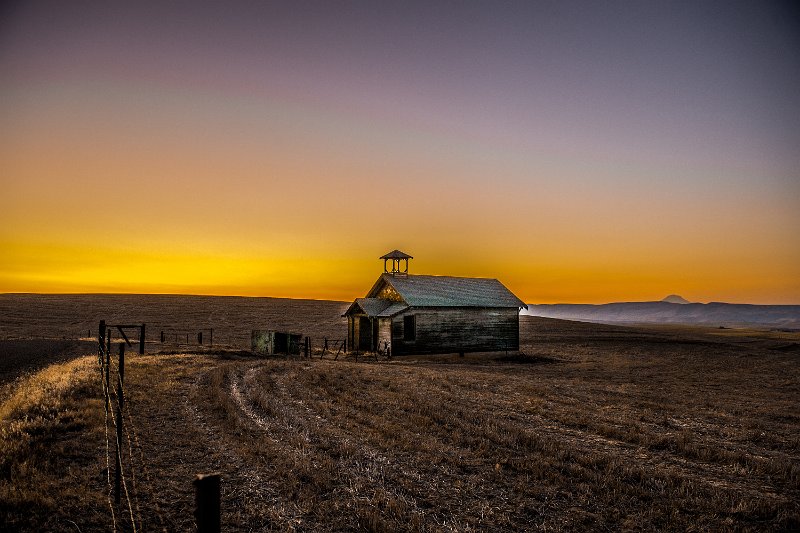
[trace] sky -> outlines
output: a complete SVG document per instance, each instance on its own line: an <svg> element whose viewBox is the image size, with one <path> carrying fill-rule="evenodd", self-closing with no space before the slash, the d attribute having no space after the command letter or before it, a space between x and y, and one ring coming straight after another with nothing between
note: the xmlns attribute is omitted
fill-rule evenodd
<svg viewBox="0 0 800 533"><path fill-rule="evenodd" d="M0 9L0 292L86 292L220 294L349 300L364 295L384 268L378 257L396 248L411 254L410 273L497 278L529 303L643 301L677 293L690 300L800 305L800 11L794 4L762 1L578 2L560 0L512 2L92 2L6 2Z"/></svg>

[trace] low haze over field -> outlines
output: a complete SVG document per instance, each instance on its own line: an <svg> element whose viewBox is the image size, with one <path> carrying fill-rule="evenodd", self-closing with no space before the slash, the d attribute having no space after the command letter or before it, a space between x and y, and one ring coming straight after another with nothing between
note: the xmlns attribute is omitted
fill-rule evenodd
<svg viewBox="0 0 800 533"><path fill-rule="evenodd" d="M798 11L776 2L577 2L421 3L136 2L126 6L102 3L34 2L5 5L0 14L0 292L164 292L308 297L347 300L364 294L382 267L376 257L396 247L413 254L412 273L498 277L526 302L594 302L656 300L674 292L693 302L724 301L779 304L800 303L800 76Z"/></svg>

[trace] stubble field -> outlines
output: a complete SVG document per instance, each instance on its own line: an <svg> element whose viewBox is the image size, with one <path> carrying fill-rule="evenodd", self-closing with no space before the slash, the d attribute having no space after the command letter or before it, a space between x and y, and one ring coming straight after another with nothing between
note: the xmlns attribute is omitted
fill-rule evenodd
<svg viewBox="0 0 800 533"><path fill-rule="evenodd" d="M0 520L15 529L89 530L184 530L193 527L192 477L198 472L221 472L223 525L229 530L381 531L558 530L789 530L800 526L800 337L797 333L688 328L618 327L525 317L521 318L522 356L499 354L383 359L260 359L224 351L195 354L173 349L128 358L125 379L128 441L124 450L130 505L109 505L106 465L105 417L95 357L80 359L17 378L4 388L0 413ZM331 303L307 306L298 314L296 301L259 301L294 330L318 337L337 334L340 320ZM227 321L250 326L246 319L229 310ZM184 315L203 312L195 300ZM25 337L22 327L5 336Z"/></svg>

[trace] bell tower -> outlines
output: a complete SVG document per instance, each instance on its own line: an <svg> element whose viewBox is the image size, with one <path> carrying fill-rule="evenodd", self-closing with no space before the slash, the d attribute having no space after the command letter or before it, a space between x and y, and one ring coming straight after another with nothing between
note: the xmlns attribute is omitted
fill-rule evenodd
<svg viewBox="0 0 800 533"><path fill-rule="evenodd" d="M406 276L408 275L408 263L409 259L413 259L413 257L396 249L380 257L380 259L384 259L384 272L389 273L393 275ZM405 261L403 270L401 270L401 261ZM391 270L389 270L388 262L391 260Z"/></svg>

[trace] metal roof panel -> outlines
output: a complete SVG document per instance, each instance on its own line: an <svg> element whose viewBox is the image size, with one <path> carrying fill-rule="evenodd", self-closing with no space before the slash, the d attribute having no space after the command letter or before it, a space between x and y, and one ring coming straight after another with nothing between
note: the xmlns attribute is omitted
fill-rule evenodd
<svg viewBox="0 0 800 533"><path fill-rule="evenodd" d="M390 274L383 274L381 279L393 287L402 298L409 306L420 307L517 307L527 308L526 304L519 299L497 279L420 275L410 275L394 276ZM380 283L377 283L368 296L372 296Z"/></svg>

